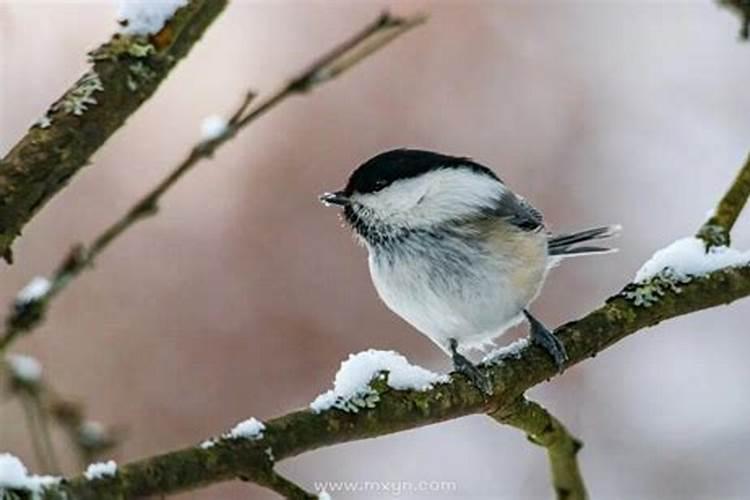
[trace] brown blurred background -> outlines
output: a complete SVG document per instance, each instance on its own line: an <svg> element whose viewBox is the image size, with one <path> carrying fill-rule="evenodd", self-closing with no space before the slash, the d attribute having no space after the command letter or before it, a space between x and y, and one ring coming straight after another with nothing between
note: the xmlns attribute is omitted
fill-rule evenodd
<svg viewBox="0 0 750 500"><path fill-rule="evenodd" d="M13 347L39 358L58 391L85 401L91 418L128 427L128 437L112 457L122 462L198 442L249 416L268 418L305 405L329 385L341 359L365 348L393 349L434 370L448 370L448 359L379 303L370 283L363 250L356 246L333 212L318 205L316 194L341 185L352 168L373 154L396 146L414 146L471 156L488 165L543 211L553 228L569 229L619 221L625 228L619 255L570 261L553 273L534 309L550 326L578 317L618 290L654 250L696 230L750 150L750 45L738 42L739 20L712 2L491 2L390 1L399 12L428 11L431 21L336 81L276 109L193 172L165 198L160 215L130 231L55 303L45 326ZM750 496L747 451L750 446L750 339L747 328L750 300L671 321L632 337L531 392L586 442L580 459L593 499L738 499ZM16 265L2 269L0 304L6 304L32 276L48 274L73 244L91 239L172 168L198 138L201 119L214 113L229 114L248 88L267 91L376 16L389 2L281 1L235 1L157 93L96 156L88 167L28 225L15 247ZM384 438L334 447L284 462L280 470L309 487L320 480L455 481L458 490L433 497L540 499L551 497L545 456L519 433L478 416ZM85 54L114 30L115 4L108 2L0 0L0 155L5 152L85 68ZM11 401L0 405L0 449L20 455L32 469L36 467L19 406ZM192 499L275 498L270 493L245 483L228 483L180 496ZM737 246L750 245L750 215L735 230ZM347 498L384 498L388 495L337 495Z"/></svg>

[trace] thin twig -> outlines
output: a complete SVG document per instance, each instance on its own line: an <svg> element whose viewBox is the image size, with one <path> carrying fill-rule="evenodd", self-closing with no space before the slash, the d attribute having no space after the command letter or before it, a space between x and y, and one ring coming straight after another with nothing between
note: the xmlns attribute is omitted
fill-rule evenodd
<svg viewBox="0 0 750 500"><path fill-rule="evenodd" d="M33 451L41 470L46 473L53 473L56 467L53 463L53 459L48 453L49 447L44 441L45 434L40 428L36 406L31 395L26 391L22 391L18 393L18 398L24 413L27 427L31 440Z"/></svg>
<svg viewBox="0 0 750 500"><path fill-rule="evenodd" d="M83 467L104 452L114 447L119 443L122 432L118 430L107 429L100 424L86 419L83 408L80 404L61 397L43 378L31 380L20 377L13 369L9 363L5 363L0 369L7 377L9 394L18 397L24 411L36 454L44 471L53 474L61 469L54 449L50 431L51 420L64 430Z"/></svg>
<svg viewBox="0 0 750 500"><path fill-rule="evenodd" d="M526 433L529 441L546 449L550 465L553 486L557 500L585 500L587 496L585 485L579 469L577 455L582 447L582 443L570 434L564 426L541 405L522 397L514 403L498 411L492 412L490 416L501 423L515 427Z"/></svg>
<svg viewBox="0 0 750 500"><path fill-rule="evenodd" d="M29 393L29 398L33 405L36 416L37 426L45 451L49 468L45 471L51 474L59 474L61 470L60 465L51 435L49 417L39 393Z"/></svg>
<svg viewBox="0 0 750 500"><path fill-rule="evenodd" d="M51 280L51 288L45 295L29 303L14 306L6 323L6 329L0 340L0 354L18 337L39 325L49 304L72 280L93 263L96 257L134 224L155 214L162 196L201 160L211 157L218 148L231 139L242 129L292 95L307 92L341 74L401 34L424 22L425 16L402 18L385 13L374 22L310 66L248 111L248 106L254 95L248 94L230 119L224 131L215 138L205 140L194 146L186 158L167 176L120 218L107 228L87 247L77 246L61 264Z"/></svg>

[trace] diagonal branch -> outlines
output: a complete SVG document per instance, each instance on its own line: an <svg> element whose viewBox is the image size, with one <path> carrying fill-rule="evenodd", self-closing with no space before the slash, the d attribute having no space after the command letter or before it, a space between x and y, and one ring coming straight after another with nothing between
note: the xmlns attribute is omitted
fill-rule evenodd
<svg viewBox="0 0 750 500"><path fill-rule="evenodd" d="M518 428L527 434L527 438L533 443L546 448L551 469L553 486L558 500L584 500L588 498L577 460L577 455L582 447L582 443L570 434L560 421L553 416L539 404L521 397L517 402L489 415L499 422Z"/></svg>
<svg viewBox="0 0 750 500"><path fill-rule="evenodd" d="M697 236L705 241L708 246L730 245L730 233L736 221L743 209L750 193L750 154L743 165L732 184L720 201L709 219L699 229Z"/></svg>
<svg viewBox="0 0 750 500"><path fill-rule="evenodd" d="M148 40L116 34L111 40L92 52L92 66L50 109L0 161L0 253L8 263L12 261L11 245L26 224L42 206L64 187L106 141L154 92L175 66L190 50L227 4L227 0L192 0L188 5L178 10L162 31Z"/></svg>
<svg viewBox="0 0 750 500"><path fill-rule="evenodd" d="M51 280L49 290L34 300L15 305L6 323L6 328L0 340L0 354L21 334L29 331L40 324L51 301L74 279L92 264L96 257L135 224L156 214L159 203L164 194L201 161L211 157L217 149L237 135L242 129L291 96L309 91L341 74L398 36L425 21L423 16L400 18L384 13L374 22L321 58L293 78L286 84L249 109L254 94L248 93L242 103L227 122L226 127L217 135L195 145L183 161L178 164L167 176L137 202L122 216L96 237L89 247L77 246L61 264Z"/></svg>

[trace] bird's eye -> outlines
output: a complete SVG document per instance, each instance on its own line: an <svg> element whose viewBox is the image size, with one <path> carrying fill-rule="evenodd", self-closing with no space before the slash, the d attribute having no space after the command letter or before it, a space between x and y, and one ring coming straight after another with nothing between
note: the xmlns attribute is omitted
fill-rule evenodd
<svg viewBox="0 0 750 500"><path fill-rule="evenodd" d="M384 179L380 179L375 182L374 187L376 191L380 190L384 188L388 185L388 181Z"/></svg>

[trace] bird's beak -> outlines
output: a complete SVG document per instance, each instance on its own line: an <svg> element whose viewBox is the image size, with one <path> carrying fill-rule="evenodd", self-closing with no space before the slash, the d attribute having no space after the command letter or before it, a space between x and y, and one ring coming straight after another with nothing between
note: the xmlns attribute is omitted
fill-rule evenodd
<svg viewBox="0 0 750 500"><path fill-rule="evenodd" d="M343 191L336 191L338 192L325 193L319 196L320 201L327 206L335 205L344 206L349 205L350 201Z"/></svg>

